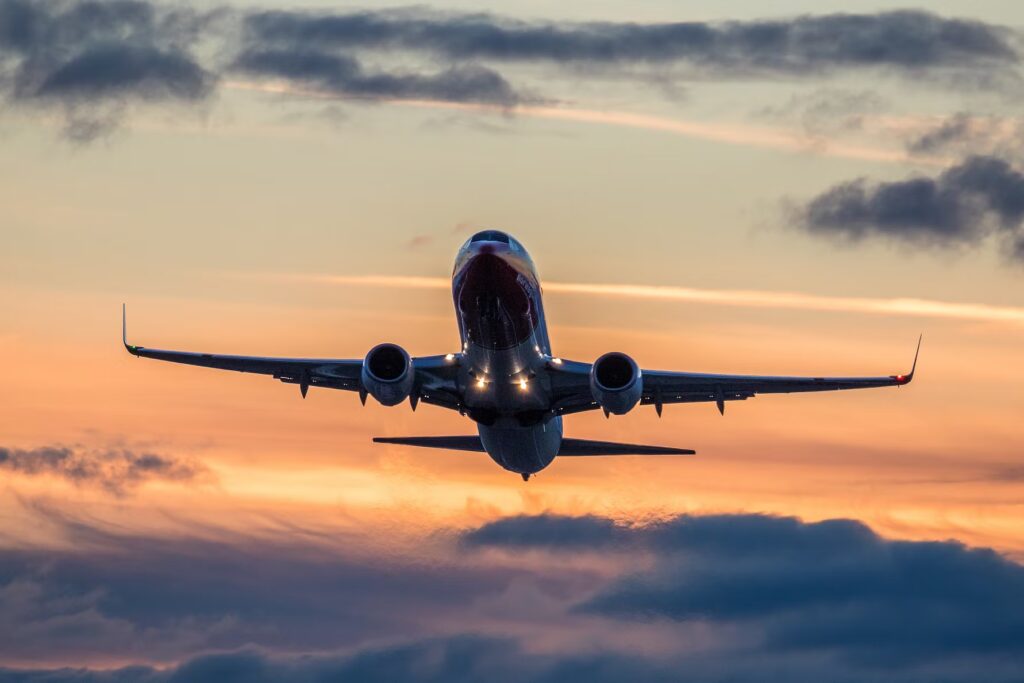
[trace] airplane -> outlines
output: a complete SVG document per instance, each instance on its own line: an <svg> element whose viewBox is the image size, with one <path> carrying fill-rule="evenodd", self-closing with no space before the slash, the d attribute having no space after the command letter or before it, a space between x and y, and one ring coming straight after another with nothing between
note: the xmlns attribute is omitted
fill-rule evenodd
<svg viewBox="0 0 1024 683"><path fill-rule="evenodd" d="M122 342L133 356L191 365L268 375L285 383L297 384L304 399L310 387L356 391L364 406L368 395L384 406L395 406L408 400L414 411L420 402L454 410L476 423L478 435L448 436L375 437L376 443L487 453L502 468L521 475L524 481L551 464L556 456L658 455L693 455L692 449L586 440L563 437L563 416L600 409L605 416L626 414L639 405L653 405L660 418L665 404L713 402L724 416L726 402L744 400L760 394L841 390L908 385L914 378L921 338L909 373L874 377L800 377L733 375L642 370L634 359L622 352L607 352L592 363L569 361L552 354L538 273L526 249L512 235L496 230L483 230L470 237L457 253L452 276L452 290L461 343L459 352L414 358L400 345L384 342L373 347L363 359L274 358L159 350L128 343L125 307L122 322Z"/></svg>

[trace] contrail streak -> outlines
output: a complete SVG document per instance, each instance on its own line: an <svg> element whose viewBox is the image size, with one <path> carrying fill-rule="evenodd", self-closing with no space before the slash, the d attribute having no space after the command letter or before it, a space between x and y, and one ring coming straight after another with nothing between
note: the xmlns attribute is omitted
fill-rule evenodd
<svg viewBox="0 0 1024 683"><path fill-rule="evenodd" d="M895 315L961 320L1024 324L1024 308L912 298L879 298L828 296L782 291L709 289L672 286L590 283L547 282L544 286L545 292L550 293L633 299L687 302L714 305L758 308L842 312L897 316ZM451 283L447 278L376 275L282 274L256 277L267 277L297 282L351 286L443 290L450 289Z"/></svg>
<svg viewBox="0 0 1024 683"><path fill-rule="evenodd" d="M507 108L483 104L412 100L395 100L388 103L407 106L479 112L602 125L669 133L691 138L707 140L729 144L776 149L785 151L887 163L901 163L911 160L905 151L850 145L832 141L809 140L799 135L779 129L741 124L721 124L610 110L596 110L564 107L523 105ZM919 157L914 159L915 163L926 165L945 165L946 160Z"/></svg>
<svg viewBox="0 0 1024 683"><path fill-rule="evenodd" d="M389 100L374 100L374 102L399 106L573 122L654 131L729 144L776 149L783 151L888 163L901 163L912 161L905 151L846 144L834 141L809 140L799 134L775 128L734 123L713 123L618 111L543 105L523 105L509 106L429 100ZM232 80L225 83L224 88L329 100L350 99L331 92L297 86L284 82L259 82ZM919 156L912 159L915 164L940 166L948 164L949 160Z"/></svg>

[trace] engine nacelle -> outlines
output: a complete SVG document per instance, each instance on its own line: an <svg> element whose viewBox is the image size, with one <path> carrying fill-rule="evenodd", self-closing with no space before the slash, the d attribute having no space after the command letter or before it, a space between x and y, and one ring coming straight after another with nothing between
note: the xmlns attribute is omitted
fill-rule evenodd
<svg viewBox="0 0 1024 683"><path fill-rule="evenodd" d="M620 352L610 352L597 359L592 366L590 376L590 386L593 397L606 412L619 415L629 412L641 399L643 386L640 368L632 358Z"/></svg>
<svg viewBox="0 0 1024 683"><path fill-rule="evenodd" d="M364 359L361 372L362 387L381 404L387 406L394 406L406 400L413 390L414 376L411 357L402 347L389 343L382 343L371 349Z"/></svg>

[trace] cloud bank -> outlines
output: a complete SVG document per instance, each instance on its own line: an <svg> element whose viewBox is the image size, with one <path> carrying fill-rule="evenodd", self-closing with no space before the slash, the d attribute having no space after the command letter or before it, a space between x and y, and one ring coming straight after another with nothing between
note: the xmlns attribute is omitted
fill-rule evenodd
<svg viewBox="0 0 1024 683"><path fill-rule="evenodd" d="M1020 56L1012 29L977 21L944 17L925 11L898 11L723 22L617 23L527 22L497 15L443 12L422 8L353 12L257 11L218 6L203 11L186 4L140 0L0 0L0 89L9 103L63 112L68 136L85 141L112 128L132 105L195 105L209 100L227 75L280 82L345 98L391 101L427 101L512 107L565 100L567 93L539 92L529 83L514 83L504 71L517 65L541 65L573 79L628 74L657 81L720 78L768 79L797 78L851 71L890 72L923 83L956 79L996 90L1019 81Z"/></svg>
<svg viewBox="0 0 1024 683"><path fill-rule="evenodd" d="M813 523L760 515L683 516L637 526L599 517L536 516L502 518L414 552L356 552L351 538L313 547L304 539L237 538L227 534L216 540L143 538L112 533L65 519L68 535L90 551L7 549L0 553L0 624L11 636L0 643L0 658L37 661L30 670L0 669L0 681L310 681L333 680L384 681L762 681L767 670L786 681L1014 681L1024 663L1024 568L987 549L972 549L955 542L891 541L848 519ZM169 669L148 665L102 671L45 666L56 657L80 661L170 662Z"/></svg>
<svg viewBox="0 0 1024 683"><path fill-rule="evenodd" d="M251 14L245 21L252 41L301 47L313 45L424 51L449 60L480 59L601 65L636 63L689 65L714 72L753 75L799 75L841 68L881 67L913 72L932 69L998 69L1020 61L1007 29L971 20L945 18L925 11L898 11L869 14L835 14L768 20L718 22L634 23L531 23L489 14L455 14L413 9L337 14L276 11Z"/></svg>
<svg viewBox="0 0 1024 683"><path fill-rule="evenodd" d="M209 29L212 16L178 4L155 4L139 0L0 0L0 90L9 102L41 108L56 107L66 116L66 133L74 139L86 140L115 125L127 105L134 103L165 103L194 104L211 96L218 77L199 61L194 47Z"/></svg>
<svg viewBox="0 0 1024 683"><path fill-rule="evenodd" d="M812 199L799 209L798 218L809 232L835 236L854 242L871 238L880 238L918 245L949 247L972 245L993 234L1001 236L1008 258L1024 263L1024 175L1002 159L986 156L973 156L934 177L920 176L901 181L874 183L861 179L839 184Z"/></svg>
<svg viewBox="0 0 1024 683"><path fill-rule="evenodd" d="M631 528L597 517L541 516L501 519L465 534L462 541L470 546L515 550L536 549L565 553L586 549L651 554L653 566L614 580L578 607L581 611L621 617L760 624L764 647L773 651L832 651L848 661L882 665L908 664L966 653L1002 653L1017 658L1024 658L1024 641L1009 635L1024 628L1024 568L987 549L969 549L956 542L917 542L884 540L858 521L840 519L807 524L796 519L754 515L681 516L669 521Z"/></svg>

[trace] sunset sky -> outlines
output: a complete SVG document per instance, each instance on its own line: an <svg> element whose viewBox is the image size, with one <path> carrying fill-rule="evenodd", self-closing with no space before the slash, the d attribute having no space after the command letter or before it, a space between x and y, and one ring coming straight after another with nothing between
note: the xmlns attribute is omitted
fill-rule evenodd
<svg viewBox="0 0 1024 683"><path fill-rule="evenodd" d="M1018 0L945 0L912 7L892 1L456 2L370 7L345 2L112 0L0 0L0 677L0 681L53 681L718 681L1016 681L1024 670L1024 9ZM564 458L525 483L483 455L371 445L371 436L473 434L474 424L436 406L362 407L354 394L313 388L308 395L268 378L136 360L120 347L121 302L127 303L130 341L159 348L274 356L358 358L384 340L422 356L459 350L448 279L456 249L479 228L506 229L528 247L541 274L555 354L584 362L618 349L650 369L762 374L889 375L909 370L918 334L925 335L914 384L897 389L764 397L729 404L723 418L712 404L668 406L660 420L649 406L607 421L597 412L566 418L566 436L694 448L691 458Z"/></svg>

